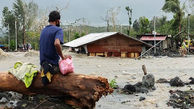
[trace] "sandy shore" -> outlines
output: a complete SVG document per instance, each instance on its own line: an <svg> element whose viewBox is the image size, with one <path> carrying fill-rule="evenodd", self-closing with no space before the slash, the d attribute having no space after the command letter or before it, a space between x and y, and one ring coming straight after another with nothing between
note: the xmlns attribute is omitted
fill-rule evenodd
<svg viewBox="0 0 194 109"><path fill-rule="evenodd" d="M143 73L141 68L144 63L146 65L148 73L152 73L155 77L157 81L160 78L165 78L169 80L177 76L181 78L185 82L189 81L188 77L194 77L194 56L180 57L173 58L167 57L156 57L138 60L126 58L114 58L94 57L90 57L83 55L67 52L64 53L72 55L75 68L75 72L78 73L90 75L102 76L108 78L109 81L116 78L116 81L120 88L122 88L128 83L133 84L142 80ZM173 90L177 89L182 90L189 90L190 87L186 86L182 87L172 87L168 84L163 84L155 83L156 90L147 94L143 94L127 95L117 93L116 91L112 94L102 98L98 101L96 105L96 109L152 109L156 108L161 109L170 109L173 107L168 107L166 104L169 98L169 90ZM30 62L39 66L39 57L38 52L33 51L29 52L16 52L8 53L8 56L0 58L0 71L7 71L15 62L19 61L26 62ZM143 101L138 101L141 96L147 98ZM190 86L194 89L194 84ZM121 103L124 101L128 101L129 102Z"/></svg>

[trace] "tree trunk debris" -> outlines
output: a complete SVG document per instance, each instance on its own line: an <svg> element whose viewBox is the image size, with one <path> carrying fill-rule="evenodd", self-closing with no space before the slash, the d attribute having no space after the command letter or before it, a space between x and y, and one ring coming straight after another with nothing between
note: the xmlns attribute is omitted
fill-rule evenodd
<svg viewBox="0 0 194 109"><path fill-rule="evenodd" d="M35 77L31 86L27 89L22 81L16 79L12 74L5 72L6 73L0 72L0 90L3 91L13 91L21 93L27 95L36 95L38 94L63 96L64 98L64 103L82 108L83 109L91 109L95 107L95 103L104 95L106 95L113 92L113 88L110 88L109 84L106 78L100 77L88 76L80 74L76 74L72 73L65 76L64 76L60 74L55 74L52 79L52 83L47 85L48 86L43 86L42 82L41 81L40 73Z"/></svg>
<svg viewBox="0 0 194 109"><path fill-rule="evenodd" d="M145 65L142 65L142 69L144 73L144 75L147 75L147 70Z"/></svg>

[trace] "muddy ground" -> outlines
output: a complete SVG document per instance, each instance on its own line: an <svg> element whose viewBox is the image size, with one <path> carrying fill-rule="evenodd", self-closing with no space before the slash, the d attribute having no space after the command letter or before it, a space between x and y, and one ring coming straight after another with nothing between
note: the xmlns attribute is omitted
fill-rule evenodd
<svg viewBox="0 0 194 109"><path fill-rule="evenodd" d="M73 63L75 67L75 73L77 73L89 75L102 76L106 78L110 81L115 78L119 87L122 88L128 83L133 84L142 80L143 75L142 66L143 64L146 65L147 71L155 76L155 80L158 80L160 78L165 78L169 80L177 76L181 78L184 82L188 82L190 77L194 77L194 56L180 57L175 57L175 58L163 56L164 57L150 57L144 58L140 60L125 58L119 58L113 57L109 58L101 57L89 57L85 55L72 53L67 51L64 51L65 54L70 54L73 59ZM170 95L169 90L187 90L194 89L194 85L187 85L183 87L172 87L168 84L155 83L156 90L145 94L140 93L131 95L121 94L116 89L113 94L101 98L96 104L96 109L152 109L156 108L161 109L172 109L167 104ZM28 52L14 52L8 53L0 59L0 71L6 71L18 61L26 62L30 62L39 66L39 56L38 52L34 51ZM145 97L146 99L142 101L139 101L140 97Z"/></svg>

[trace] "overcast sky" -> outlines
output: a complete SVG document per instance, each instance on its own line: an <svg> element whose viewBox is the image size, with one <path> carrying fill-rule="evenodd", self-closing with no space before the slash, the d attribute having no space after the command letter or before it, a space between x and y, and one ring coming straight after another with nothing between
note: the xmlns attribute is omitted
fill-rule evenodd
<svg viewBox="0 0 194 109"><path fill-rule="evenodd" d="M106 24L102 19L102 17L106 15L106 11L111 8L116 7L120 7L120 12L117 18L119 24L128 24L127 11L126 13L125 7L128 6L133 9L133 21L138 18L142 16L144 16L152 20L153 16L160 16L165 15L163 16L168 16L168 20L172 18L172 16L173 15L164 13L161 9L164 4L164 0L33 0L33 1L39 5L39 9L43 11L47 10L46 12L48 13L53 10L57 7L61 8L65 8L69 3L68 7L61 12L62 17L61 19L63 23L64 21L63 25L66 22L72 22L76 20L74 19L85 18L89 23L89 25L97 26L102 25L106 25ZM7 6L11 9L15 0L0 0L0 16L2 20L2 13L3 7ZM32 0L29 0L24 0L28 2ZM181 0L182 2L186 0Z"/></svg>

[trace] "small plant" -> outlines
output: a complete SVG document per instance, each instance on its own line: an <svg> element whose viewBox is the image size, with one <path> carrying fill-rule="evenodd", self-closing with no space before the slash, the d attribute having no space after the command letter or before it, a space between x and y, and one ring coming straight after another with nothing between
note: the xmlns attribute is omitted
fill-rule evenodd
<svg viewBox="0 0 194 109"><path fill-rule="evenodd" d="M116 79L114 79L109 82L111 83L109 83L111 88L117 88L117 84Z"/></svg>

